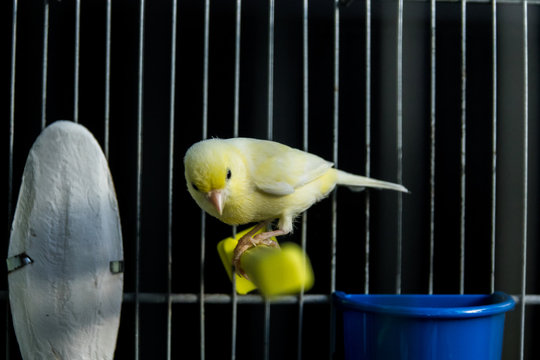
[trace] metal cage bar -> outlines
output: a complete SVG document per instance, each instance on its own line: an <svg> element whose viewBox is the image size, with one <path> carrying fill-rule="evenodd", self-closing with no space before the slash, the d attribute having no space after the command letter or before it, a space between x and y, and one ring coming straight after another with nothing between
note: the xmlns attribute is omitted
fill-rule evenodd
<svg viewBox="0 0 540 360"><path fill-rule="evenodd" d="M466 193L466 119L467 101L466 103L467 89L467 39L466 41L467 33L467 0L461 0L461 119L460 150L460 237L460 265L459 278L460 294L464 294L465 290L465 240Z"/></svg>
<svg viewBox="0 0 540 360"><path fill-rule="evenodd" d="M275 21L275 0L268 0L268 36L267 73L267 140L273 140L274 122L274 43ZM264 306L264 320L263 343L263 359L268 360L270 357L270 330L271 308L271 303L270 299L265 299Z"/></svg>
<svg viewBox="0 0 540 360"><path fill-rule="evenodd" d="M340 0L334 0L333 26L334 30L333 49L333 115L332 155L334 166L338 168L338 146L339 106L339 78L340 30ZM331 210L332 214L331 221L331 251L330 274L330 293L334 292L336 288L337 246L337 192L333 191L331 197ZM335 342L335 309L331 305L331 318L330 323L331 328L329 341L331 345L329 357L331 357L334 349L332 347Z"/></svg>
<svg viewBox="0 0 540 360"><path fill-rule="evenodd" d="M430 161L429 172L430 170L429 183L430 204L429 211L430 215L429 226L429 266L428 293L433 295L434 287L434 266L435 244L435 173L436 163L435 159L436 151L436 0L431 0L430 3L430 149L429 153Z"/></svg>
<svg viewBox="0 0 540 360"><path fill-rule="evenodd" d="M333 61L333 122L332 153L334 166L338 168L338 140L339 112L339 73L340 35L340 7L339 0L336 0L334 4L334 38ZM336 288L336 276L337 228L337 192L333 191L331 199L332 209L332 218L331 222L332 226L331 273L331 278L330 291L334 292Z"/></svg>
<svg viewBox="0 0 540 360"><path fill-rule="evenodd" d="M141 239L142 195L142 188L143 164L142 160L143 150L143 110L144 88L144 40L145 18L145 1L141 0L139 11L139 33L138 56L137 85L137 147L136 184L136 213L135 246L135 279L134 334L134 355L136 360L138 360L140 356L140 291L141 261L140 256Z"/></svg>
<svg viewBox="0 0 540 360"><path fill-rule="evenodd" d="M79 86L80 72L80 16L81 2L80 0L76 0L75 5L75 33L74 56L74 79L73 102L73 121L77 123L79 122L79 92L80 84Z"/></svg>
<svg viewBox="0 0 540 360"><path fill-rule="evenodd" d="M200 337L200 359L203 360L206 358L206 330L205 323L206 319L205 300L205 273L206 251L206 214L201 208L201 231L200 262L199 315ZM204 6L204 10L203 67L203 77L202 126L202 139L206 139L208 135L208 91L209 75L208 71L209 65L209 49L210 15L210 0L205 0Z"/></svg>
<svg viewBox="0 0 540 360"><path fill-rule="evenodd" d="M8 207L8 222L11 224L13 204L12 206L13 196L13 158L14 140L15 118L15 97L16 59L17 37L17 22L18 4L17 0L13 0L12 27L11 50L10 97L9 101L10 105L9 114L9 142L8 149L9 153L8 166L8 199L7 203Z"/></svg>
<svg viewBox="0 0 540 360"><path fill-rule="evenodd" d="M112 12L112 0L107 0L106 7L106 28L105 30L106 34L105 41L105 88L104 111L104 153L107 159L109 158L109 150L110 128L110 97L111 99L110 90L111 78L110 74L111 70L111 34Z"/></svg>
<svg viewBox="0 0 540 360"><path fill-rule="evenodd" d="M48 50L49 28L49 20L50 6L48 1L44 2L43 17L43 40L42 71L42 76L41 111L41 129L45 128L46 124L47 95L48 65Z"/></svg>
<svg viewBox="0 0 540 360"><path fill-rule="evenodd" d="M309 137L309 51L309 30L308 26L309 22L309 0L303 0L302 9L302 126L303 130L302 141L302 146L304 151L308 151ZM298 317L297 340L297 359L301 360L302 356L304 309L305 296L303 286L298 297ZM301 247L303 252L307 254L307 211L302 214L301 227Z"/></svg>
<svg viewBox="0 0 540 360"><path fill-rule="evenodd" d="M139 302L146 304L167 304L167 293L149 292L141 292L139 295ZM200 301L200 293L171 293L171 300L173 304L198 304ZM232 304L232 295L229 293L206 293L204 299L205 304ZM530 306L540 305L540 294L526 294L523 299L520 292L515 294L510 294L517 304L525 303L525 305ZM328 304L332 297L327 294L304 294L304 304ZM264 297L258 294L248 294L239 296L237 300L238 304L264 304L265 300ZM272 304L279 305L298 305L298 295L283 295L275 297L272 301ZM135 292L125 292L123 295L123 302L128 303L135 303ZM8 299L8 291L0 291L0 300L4 301Z"/></svg>
<svg viewBox="0 0 540 360"><path fill-rule="evenodd" d="M371 100L371 70L372 49L371 18L371 0L366 0L365 11L366 11L365 38L365 60L366 64L365 71L365 98L365 152L365 175L370 178L371 174ZM370 192L366 192L365 197L365 239L364 278L364 293L369 294L370 272L370 241L371 237L370 226L371 211Z"/></svg>
<svg viewBox="0 0 540 360"><path fill-rule="evenodd" d="M528 47L528 7L527 0L523 0L522 6L523 28L523 96L523 181L522 185L523 189L522 210L522 257L521 261L522 265L521 301L520 308L520 359L524 359L525 345L525 320L526 306L525 299L526 295L527 275L528 216L528 188L529 166L528 160L529 154L529 120L528 116L529 104L529 71L528 58L529 54Z"/></svg>
<svg viewBox="0 0 540 360"><path fill-rule="evenodd" d="M275 0L269 0L268 5L268 48L267 67L268 75L267 82L268 80L267 89L267 140L273 140L273 133L274 119L273 115L274 97L274 39L275 5Z"/></svg>
<svg viewBox="0 0 540 360"><path fill-rule="evenodd" d="M241 0L236 0L235 25L235 46L234 69L234 94L233 125L233 137L239 137L239 114L240 92L240 67L241 33L241 24L242 4ZM231 276L231 296L232 302L231 313L232 317L231 322L231 360L236 360L237 333L238 313L236 285L236 276ZM233 236L236 236L236 226L232 227Z"/></svg>
<svg viewBox="0 0 540 360"><path fill-rule="evenodd" d="M397 24L396 59L396 147L397 175L397 183L401 184L403 181L403 0L398 0L397 7L398 7ZM403 193L397 192L397 231L396 236L397 244L396 249L397 253L396 272L396 285L395 292L399 295L402 291L402 265L403 243Z"/></svg>
<svg viewBox="0 0 540 360"><path fill-rule="evenodd" d="M492 293L495 291L495 273L496 251L496 204L497 196L496 192L497 186L497 177L496 173L497 169L497 90L498 92L497 83L497 1L493 0L491 5L492 37L492 158L491 211L491 268L490 289Z"/></svg>
<svg viewBox="0 0 540 360"><path fill-rule="evenodd" d="M236 276L231 276L231 302L232 306L231 311L232 315L231 328L231 360L236 360L237 331L238 315L238 296L236 290ZM236 235L236 231L235 233L232 235Z"/></svg>
<svg viewBox="0 0 540 360"><path fill-rule="evenodd" d="M170 97L169 120L169 146L168 179L167 230L167 336L167 351L166 355L168 360L172 359L172 323L173 315L171 295L172 295L173 259L172 249L173 245L173 214L174 176L174 168L175 118L176 78L176 60L177 48L176 44L177 38L178 3L177 0L173 0L172 6L171 25L171 50L170 83Z"/></svg>
<svg viewBox="0 0 540 360"><path fill-rule="evenodd" d="M13 196L14 146L15 116L15 91L16 65L17 33L18 5L17 0L13 0L12 4L13 8L12 12L11 43L10 83L9 106L9 129L8 162L8 171L7 188L8 192L7 199L7 203L8 207L7 212L8 224L11 224L13 216ZM10 311L10 306L9 302L6 302L5 311L6 318L5 323L5 353L6 359L10 359L10 343L9 339L11 334L10 327L11 320Z"/></svg>
<svg viewBox="0 0 540 360"><path fill-rule="evenodd" d="M237 137L239 133L239 115L240 83L240 67L241 27L242 0L237 0L236 4L235 21L235 47L234 70L234 101L233 124L233 136Z"/></svg>

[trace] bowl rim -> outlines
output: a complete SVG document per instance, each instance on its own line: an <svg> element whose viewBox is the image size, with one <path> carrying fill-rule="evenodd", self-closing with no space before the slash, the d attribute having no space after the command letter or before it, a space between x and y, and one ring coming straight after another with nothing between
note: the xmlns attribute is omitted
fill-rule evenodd
<svg viewBox="0 0 540 360"><path fill-rule="evenodd" d="M342 310L396 316L427 318L468 318L501 315L515 307L515 301L511 296L503 292L496 292L492 294L410 294L349 294L337 290L333 295L334 304ZM451 306L456 303L463 302L463 300L481 302L478 306ZM432 302L433 306L425 305Z"/></svg>

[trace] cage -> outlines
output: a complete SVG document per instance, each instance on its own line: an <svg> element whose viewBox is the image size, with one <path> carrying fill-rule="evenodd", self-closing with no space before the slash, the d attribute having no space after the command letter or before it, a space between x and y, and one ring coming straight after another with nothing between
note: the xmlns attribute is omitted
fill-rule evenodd
<svg viewBox="0 0 540 360"><path fill-rule="evenodd" d="M539 229L538 96L539 84L540 2L536 0L432 0L240 1L13 0L2 4L4 48L11 58L2 68L9 97L5 107L4 163L8 176L5 197L8 209L6 239L10 228L25 160L33 140L48 123L64 118L83 124L97 137L108 159L119 202L125 253L124 301L115 359L309 359L332 358L334 347L331 295L335 290L357 293L461 294L507 292L517 300L516 310L508 314L503 351L503 359L534 359L540 356L537 338L540 328ZM297 220L291 239L304 246L315 270L315 286L308 293L266 301L258 295L236 296L221 264L214 246L234 230L201 212L185 190L182 160L188 146L202 138L238 136L269 138L332 160L339 169L405 184L412 194L371 191L352 193L340 188ZM20 359L8 308L6 268L0 280L5 359ZM6 258L7 242L0 252Z"/></svg>

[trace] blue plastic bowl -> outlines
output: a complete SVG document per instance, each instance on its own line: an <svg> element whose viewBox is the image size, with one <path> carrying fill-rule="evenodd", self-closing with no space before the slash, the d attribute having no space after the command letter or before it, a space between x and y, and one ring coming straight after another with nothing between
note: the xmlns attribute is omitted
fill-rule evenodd
<svg viewBox="0 0 540 360"><path fill-rule="evenodd" d="M344 354L347 360L359 359L366 360L407 359L422 360L433 359L442 360L446 359L473 360L501 360L505 312L514 308L515 303L509 295L499 292L489 295L353 295L337 292L333 294L338 314L342 314Z"/></svg>

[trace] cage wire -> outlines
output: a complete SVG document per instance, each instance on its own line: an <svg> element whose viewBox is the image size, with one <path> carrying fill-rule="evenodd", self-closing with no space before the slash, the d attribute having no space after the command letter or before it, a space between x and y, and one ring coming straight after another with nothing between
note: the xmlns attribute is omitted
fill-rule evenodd
<svg viewBox="0 0 540 360"><path fill-rule="evenodd" d="M517 308L507 315L503 359L540 359L540 346L535 339L540 331L539 218L538 108L539 86L540 2L535 0L389 1L176 0L166 1L47 1L15 0L2 3L4 49L11 59L3 68L9 95L4 124L4 168L8 168L7 192L8 222L2 256L6 257L9 233L25 160L31 145L44 126L57 119L76 120L94 133L108 158L119 201L125 252L125 293L115 359L300 359L331 358L334 347L330 295L335 289L355 293L489 293L499 289L515 296ZM301 243L313 262L316 283L309 292L268 301L256 294L236 295L221 265L215 246L235 230L202 213L185 190L182 159L189 145L204 138L242 136L271 139L320 155L344 170L404 184L411 194L370 191L355 194L340 188L297 220L294 233L286 239ZM21 358L9 314L6 270L3 266L0 281L5 359Z"/></svg>

